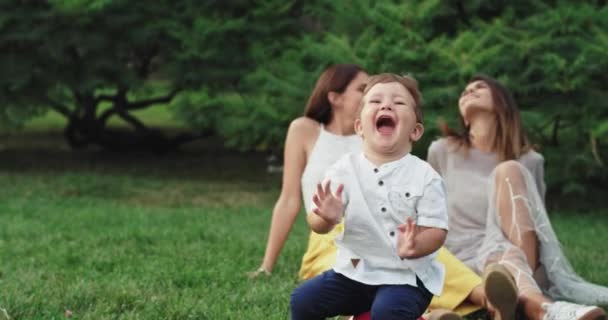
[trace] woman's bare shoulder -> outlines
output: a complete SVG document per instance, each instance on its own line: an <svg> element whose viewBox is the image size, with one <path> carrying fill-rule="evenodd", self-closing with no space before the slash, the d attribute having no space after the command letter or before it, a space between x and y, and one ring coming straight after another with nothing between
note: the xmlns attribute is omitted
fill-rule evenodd
<svg viewBox="0 0 608 320"><path fill-rule="evenodd" d="M318 130L320 127L320 123L317 121L308 117L302 116L291 121L290 128L291 129L292 128L299 131L304 130Z"/></svg>
<svg viewBox="0 0 608 320"><path fill-rule="evenodd" d="M320 128L320 123L313 119L306 117L299 117L291 121L288 131L288 133L296 136L305 138L306 137L315 137L318 135Z"/></svg>

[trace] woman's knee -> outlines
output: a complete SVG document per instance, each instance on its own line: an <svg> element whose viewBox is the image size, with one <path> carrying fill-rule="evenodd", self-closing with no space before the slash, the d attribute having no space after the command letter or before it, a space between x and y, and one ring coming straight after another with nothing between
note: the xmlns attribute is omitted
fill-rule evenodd
<svg viewBox="0 0 608 320"><path fill-rule="evenodd" d="M522 178L523 174L522 173L525 169L522 164L517 161L513 160L510 160L499 163L494 170L496 178L500 180L507 178L513 179Z"/></svg>
<svg viewBox="0 0 608 320"><path fill-rule="evenodd" d="M526 186L524 176L526 168L521 164L514 160L508 160L497 165L493 171L495 192L499 194L507 190L511 190L512 193L519 194L525 192Z"/></svg>

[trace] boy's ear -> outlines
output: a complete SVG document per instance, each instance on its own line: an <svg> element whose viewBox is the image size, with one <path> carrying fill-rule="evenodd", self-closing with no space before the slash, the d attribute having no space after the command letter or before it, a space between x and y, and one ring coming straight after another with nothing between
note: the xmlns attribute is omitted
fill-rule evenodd
<svg viewBox="0 0 608 320"><path fill-rule="evenodd" d="M416 123L414 129L410 135L410 140L413 142L415 142L419 140L422 136L424 132L424 126L420 123Z"/></svg>
<svg viewBox="0 0 608 320"><path fill-rule="evenodd" d="M363 138L363 131L360 118L356 118L354 123L354 127L356 134Z"/></svg>

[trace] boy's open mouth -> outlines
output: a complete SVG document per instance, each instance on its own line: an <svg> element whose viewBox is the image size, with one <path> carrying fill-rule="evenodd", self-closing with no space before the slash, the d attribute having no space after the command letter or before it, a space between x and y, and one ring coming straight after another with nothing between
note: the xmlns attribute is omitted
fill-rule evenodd
<svg viewBox="0 0 608 320"><path fill-rule="evenodd" d="M396 126L396 122L391 116L387 115L382 115L377 118L376 123L376 129L383 135L391 135L394 130Z"/></svg>

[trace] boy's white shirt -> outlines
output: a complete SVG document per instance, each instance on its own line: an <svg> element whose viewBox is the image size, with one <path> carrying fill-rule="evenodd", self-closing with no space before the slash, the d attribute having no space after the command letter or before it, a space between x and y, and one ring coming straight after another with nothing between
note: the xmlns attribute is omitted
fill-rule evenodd
<svg viewBox="0 0 608 320"><path fill-rule="evenodd" d="M445 274L445 267L434 259L438 252L416 259L402 259L398 256L397 243L399 236L398 225L405 223L407 217L411 215L419 226L448 229L448 220L445 189L441 178L429 164L413 155L409 154L398 160L376 167L362 153L346 154L327 170L325 181L331 180L331 189L334 193L339 184L345 184L342 198L345 205L344 232L335 239L338 248L334 271L356 281L371 285L390 285L405 284L416 286L416 275L430 292L436 295L441 295ZM353 263L353 259L359 259L358 263Z"/></svg>

